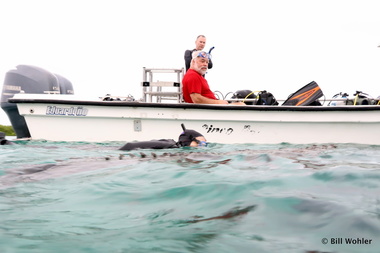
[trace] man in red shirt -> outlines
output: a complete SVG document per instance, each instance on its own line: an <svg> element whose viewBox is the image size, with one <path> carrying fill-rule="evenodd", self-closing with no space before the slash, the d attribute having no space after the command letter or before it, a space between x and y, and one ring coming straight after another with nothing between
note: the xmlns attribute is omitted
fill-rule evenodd
<svg viewBox="0 0 380 253"><path fill-rule="evenodd" d="M184 101L188 103L209 104L228 104L228 101L224 100L218 100L210 89L207 80L203 77L207 71L210 58L209 54L203 51L196 51L192 53L192 58L190 68L186 73L182 81L183 87L182 89ZM246 105L242 102L232 103L232 104L239 105Z"/></svg>

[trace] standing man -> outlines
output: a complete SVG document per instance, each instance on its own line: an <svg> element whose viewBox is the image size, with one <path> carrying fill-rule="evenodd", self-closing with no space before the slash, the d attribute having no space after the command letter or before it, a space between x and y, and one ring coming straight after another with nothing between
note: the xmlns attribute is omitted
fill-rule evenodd
<svg viewBox="0 0 380 253"><path fill-rule="evenodd" d="M196 40L195 43L195 49L191 50L186 50L184 55L186 71L187 72L190 67L190 65L192 58L192 53L195 51L203 51L204 48L206 44L206 37L203 35L199 35ZM214 66L210 58L208 65L208 69L210 69Z"/></svg>

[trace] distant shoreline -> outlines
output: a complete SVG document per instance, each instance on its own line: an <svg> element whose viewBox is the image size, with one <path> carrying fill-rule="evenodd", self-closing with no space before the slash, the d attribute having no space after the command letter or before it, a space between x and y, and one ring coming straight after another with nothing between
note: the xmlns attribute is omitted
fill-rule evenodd
<svg viewBox="0 0 380 253"><path fill-rule="evenodd" d="M15 134L13 127L9 125L0 125L0 132L4 132L6 136L16 136L16 132Z"/></svg>

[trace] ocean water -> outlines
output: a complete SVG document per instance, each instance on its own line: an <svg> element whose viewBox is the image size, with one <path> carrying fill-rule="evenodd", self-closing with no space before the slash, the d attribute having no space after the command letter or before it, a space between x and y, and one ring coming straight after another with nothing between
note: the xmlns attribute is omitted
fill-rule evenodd
<svg viewBox="0 0 380 253"><path fill-rule="evenodd" d="M18 141L16 145L0 146L0 253L84 252L88 253L161 252L185 253L192 252L206 253L257 252L300 252L304 253L321 252L380 252L380 146L346 144L304 145L279 144L275 145L230 145L212 144L204 148L182 148L178 149L121 151L117 149L125 143L48 142L44 141Z"/></svg>

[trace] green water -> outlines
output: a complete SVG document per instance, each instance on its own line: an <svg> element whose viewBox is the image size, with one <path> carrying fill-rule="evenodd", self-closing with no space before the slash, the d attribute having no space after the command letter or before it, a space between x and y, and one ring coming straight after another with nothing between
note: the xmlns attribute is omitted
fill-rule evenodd
<svg viewBox="0 0 380 253"><path fill-rule="evenodd" d="M215 144L205 148L193 148L158 150L122 151L117 150L124 143L79 143L32 141L10 146L0 146L0 253L86 252L90 253L127 252L273 252L380 252L380 146L354 145L225 145ZM362 244L349 244L346 239L359 239Z"/></svg>

